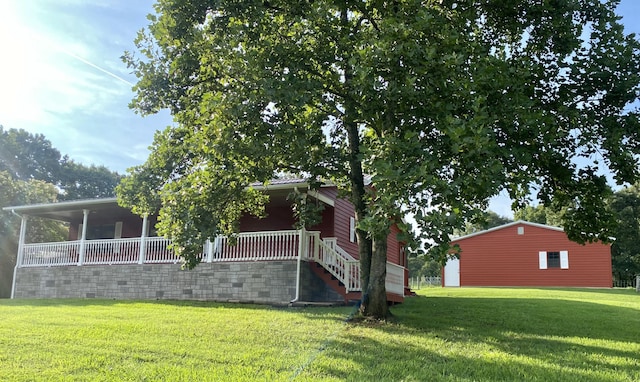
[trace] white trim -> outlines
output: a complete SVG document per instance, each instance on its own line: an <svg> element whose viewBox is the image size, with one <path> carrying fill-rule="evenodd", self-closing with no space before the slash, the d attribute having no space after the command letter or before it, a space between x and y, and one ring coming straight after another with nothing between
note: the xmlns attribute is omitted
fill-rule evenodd
<svg viewBox="0 0 640 382"><path fill-rule="evenodd" d="M548 269L547 262L547 252L545 251L540 251L539 254L539 269Z"/></svg>
<svg viewBox="0 0 640 382"><path fill-rule="evenodd" d="M563 228L534 223L521 220L517 221L513 222L502 225L485 230L462 236L451 239L452 242L456 242L465 239L495 231L515 226L520 225L526 225L539 228L547 229L555 231L564 232Z"/></svg>
<svg viewBox="0 0 640 382"><path fill-rule="evenodd" d="M83 219L79 251L79 259L77 264L78 266L82 266L84 262L85 255L86 241L87 226L88 222L88 217L90 212L91 211L87 209L83 209Z"/></svg>
<svg viewBox="0 0 640 382"><path fill-rule="evenodd" d="M122 233L123 223L122 221L118 221L115 223L114 238L114 239L118 239L122 238Z"/></svg>
<svg viewBox="0 0 640 382"><path fill-rule="evenodd" d="M569 269L569 262L568 255L568 251L564 250L566 251L560 251L560 268L563 269Z"/></svg>
<svg viewBox="0 0 640 382"><path fill-rule="evenodd" d="M349 236L350 242L354 243L357 241L356 230L356 224L355 217L351 216L349 222Z"/></svg>
<svg viewBox="0 0 640 382"><path fill-rule="evenodd" d="M333 207L335 204L335 200L330 198L325 195L321 194L314 190L308 190L307 193L310 196L318 200L323 203Z"/></svg>
<svg viewBox="0 0 640 382"><path fill-rule="evenodd" d="M21 221L18 246L18 251L16 259L16 264L14 268L12 283L11 292L11 299L15 299L15 293L17 274L17 269L22 266L23 261L24 257L24 249L26 233L27 229L28 215L21 215Z"/></svg>
<svg viewBox="0 0 640 382"><path fill-rule="evenodd" d="M17 212L28 212L32 210L38 210L47 207L51 208L55 210L62 210L66 209L70 207L84 207L84 208L117 203L117 198L104 198L100 199L86 199L82 200L66 201L51 203L44 203L7 207L1 208L4 210L14 210Z"/></svg>

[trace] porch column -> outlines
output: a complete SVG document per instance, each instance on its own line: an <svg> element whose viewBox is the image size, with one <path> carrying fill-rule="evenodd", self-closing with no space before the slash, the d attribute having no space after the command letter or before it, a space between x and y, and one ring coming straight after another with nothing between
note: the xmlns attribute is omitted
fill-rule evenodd
<svg viewBox="0 0 640 382"><path fill-rule="evenodd" d="M148 214L144 214L143 219L142 230L140 238L140 246L139 259L138 264L142 264L145 262L146 258L146 240L148 228Z"/></svg>
<svg viewBox="0 0 640 382"><path fill-rule="evenodd" d="M211 263L213 258L213 250L214 244L208 238L205 244L206 252L206 261L207 263ZM214 239L214 242L217 243L217 239Z"/></svg>
<svg viewBox="0 0 640 382"><path fill-rule="evenodd" d="M302 257L306 247L309 247L306 243L306 231L303 226L299 231L299 244L297 260L296 273L296 283L295 298L290 302L297 302L300 297L300 287L301 269L301 265Z"/></svg>
<svg viewBox="0 0 640 382"><path fill-rule="evenodd" d="M78 264L76 265L80 266L83 265L85 257L85 251L86 235L87 231L88 217L90 212L91 211L87 209L83 209L83 220L81 237L80 241L79 256Z"/></svg>
<svg viewBox="0 0 640 382"><path fill-rule="evenodd" d="M17 274L17 269L22 266L23 261L24 253L23 254L26 234L27 225L28 217L27 215L21 215L21 223L19 237L18 247L18 251L16 259L16 264L14 268L12 283L11 292L11 299L15 299L15 293Z"/></svg>
<svg viewBox="0 0 640 382"><path fill-rule="evenodd" d="M299 233L299 240L298 257L302 257L305 254L307 245L306 241L306 231L304 227L298 231Z"/></svg>
<svg viewBox="0 0 640 382"><path fill-rule="evenodd" d="M21 266L23 262L24 252L24 247L26 236L27 225L28 217L27 215L21 215L21 223L19 236L18 249L17 257L16 262L16 266Z"/></svg>

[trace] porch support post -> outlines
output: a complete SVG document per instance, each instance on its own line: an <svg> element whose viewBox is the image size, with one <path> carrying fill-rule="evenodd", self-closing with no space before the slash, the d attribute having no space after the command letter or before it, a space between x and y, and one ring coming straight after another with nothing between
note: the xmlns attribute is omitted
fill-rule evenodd
<svg viewBox="0 0 640 382"><path fill-rule="evenodd" d="M345 261L346 266L345 269L345 280L344 282L346 290L346 294L350 292L351 282L351 271L352 265L350 261Z"/></svg>
<svg viewBox="0 0 640 382"><path fill-rule="evenodd" d="M145 262L146 258L146 240L148 228L148 214L144 214L143 217L142 227L142 231L140 237L140 244L139 248L140 248L138 265L139 264L143 264Z"/></svg>
<svg viewBox="0 0 640 382"><path fill-rule="evenodd" d="M86 235L87 231L88 217L90 212L91 211L87 209L83 209L83 218L82 231L81 235L79 253L78 266L82 266L84 262L85 257L85 253Z"/></svg>
<svg viewBox="0 0 640 382"><path fill-rule="evenodd" d="M299 232L299 244L297 260L296 275L296 287L295 298L290 303L296 302L299 300L300 288L301 264L302 256L304 252L306 246L306 232L304 227L302 227Z"/></svg>
<svg viewBox="0 0 640 382"><path fill-rule="evenodd" d="M207 263L211 263L212 262L213 254L213 243L208 238L205 244L206 250L206 261ZM215 240L214 238L214 242L218 242Z"/></svg>
<svg viewBox="0 0 640 382"><path fill-rule="evenodd" d="M16 264L16 266L21 266L23 262L24 252L24 247L26 236L28 217L27 215L21 215L21 223L19 236L18 249Z"/></svg>
<svg viewBox="0 0 640 382"><path fill-rule="evenodd" d="M11 299L15 299L15 292L17 273L17 269L22 266L24 255L24 246L26 235L28 216L23 214L21 217L21 223L19 237L18 247L18 251L16 259L16 263L14 269L12 283L11 295Z"/></svg>

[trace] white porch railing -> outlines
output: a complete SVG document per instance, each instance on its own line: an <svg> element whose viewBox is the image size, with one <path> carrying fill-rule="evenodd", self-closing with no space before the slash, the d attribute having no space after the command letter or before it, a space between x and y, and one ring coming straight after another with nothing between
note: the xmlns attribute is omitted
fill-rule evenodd
<svg viewBox="0 0 640 382"><path fill-rule="evenodd" d="M346 292L361 291L359 262L338 246L335 239L320 239L320 232L311 232L288 230L278 231L240 233L232 239L220 235L212 242L205 244L202 254L202 262L260 261L283 260L293 260L299 257L304 260L314 261L320 264L345 286ZM18 267L66 266L73 265L123 264L177 263L179 259L173 250L169 249L171 241L161 237L145 237L141 238L111 239L107 240L85 240L83 246L81 240L67 242L24 244ZM386 290L401 296L404 292L404 268L387 262Z"/></svg>
<svg viewBox="0 0 640 382"><path fill-rule="evenodd" d="M18 266L27 267L53 266L76 265L78 262L78 257L80 241L71 241L69 242L39 243L37 244L24 244L22 248L21 262L18 258L19 263Z"/></svg>
<svg viewBox="0 0 640 382"><path fill-rule="evenodd" d="M321 240L318 232L309 232L308 236L314 243L314 250L309 252L308 258L320 264L338 280L344 284L347 293L354 291L361 291L360 280L360 270L359 261L356 260L343 250L332 240Z"/></svg>
<svg viewBox="0 0 640 382"><path fill-rule="evenodd" d="M143 238L109 239L101 240L86 240L82 249L80 240L64 242L25 244L22 249L22 254L19 266L24 267L111 264L177 263L180 259L170 247L171 241L161 237L147 237ZM202 256L202 262L257 261L296 259L299 252L300 235L299 231L290 230L288 231L278 231L247 233L240 233L235 238L235 246L229 238L222 236L204 246ZM144 240L144 251L140 252L141 244ZM84 256L79 255L84 248Z"/></svg>
<svg viewBox="0 0 640 382"><path fill-rule="evenodd" d="M209 246L205 258L207 262L224 261L259 261L296 259L299 252L300 231L286 230L284 231L273 231L241 233L231 238L223 236L218 236Z"/></svg>

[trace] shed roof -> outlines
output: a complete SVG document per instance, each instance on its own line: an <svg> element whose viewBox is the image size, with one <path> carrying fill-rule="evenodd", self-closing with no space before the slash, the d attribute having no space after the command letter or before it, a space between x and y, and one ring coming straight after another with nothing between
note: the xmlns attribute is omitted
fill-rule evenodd
<svg viewBox="0 0 640 382"><path fill-rule="evenodd" d="M469 238L482 235L507 228L519 225L526 225L555 231L564 232L563 228L553 226L536 223L520 220L516 221L512 222L485 230L472 233L464 236L456 237L451 240L453 242L458 241Z"/></svg>

